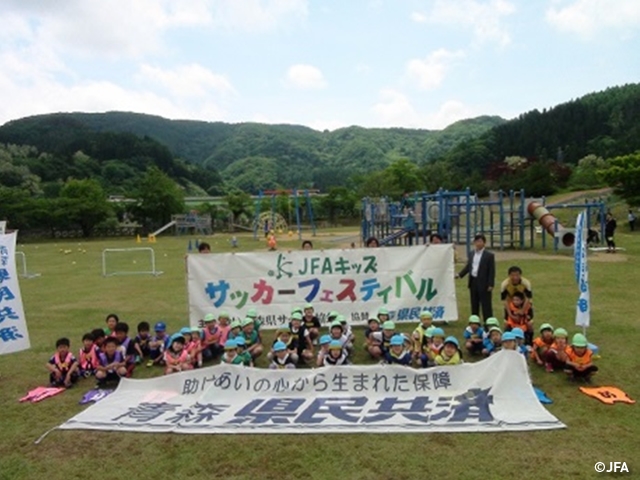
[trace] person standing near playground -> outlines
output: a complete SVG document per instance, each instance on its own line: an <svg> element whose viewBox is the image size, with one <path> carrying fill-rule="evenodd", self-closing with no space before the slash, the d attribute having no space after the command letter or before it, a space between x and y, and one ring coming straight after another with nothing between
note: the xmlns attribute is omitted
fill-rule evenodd
<svg viewBox="0 0 640 480"><path fill-rule="evenodd" d="M632 209L629 209L628 212L628 221L630 230L632 233L635 229L636 216L635 215Z"/></svg>
<svg viewBox="0 0 640 480"><path fill-rule="evenodd" d="M605 237L607 244L607 253L616 253L616 244L615 246L614 236L617 225L616 221L613 217L611 213L607 213L605 220Z"/></svg>
<svg viewBox="0 0 640 480"><path fill-rule="evenodd" d="M485 249L486 237L482 234L476 234L474 238L474 252L470 254L467 262L465 266L456 276L456 278L462 278L468 274L469 275L468 286L470 292L471 310L471 315L480 315L480 308L482 308L482 315L485 322L488 318L493 317L492 300L492 293L495 283L495 257L493 253Z"/></svg>
<svg viewBox="0 0 640 480"><path fill-rule="evenodd" d="M522 276L522 269L518 266L511 266L508 270L508 276L501 284L501 299L504 303L504 317L505 321L509 322L509 316L510 312L518 314L526 323L525 327L518 325L524 330L527 337L527 344L531 344L533 332L531 321L533 317L532 300L532 289L530 281ZM518 293L522 294L524 300L522 304L514 308L512 304L514 297ZM509 330L514 327L512 325L506 330Z"/></svg>

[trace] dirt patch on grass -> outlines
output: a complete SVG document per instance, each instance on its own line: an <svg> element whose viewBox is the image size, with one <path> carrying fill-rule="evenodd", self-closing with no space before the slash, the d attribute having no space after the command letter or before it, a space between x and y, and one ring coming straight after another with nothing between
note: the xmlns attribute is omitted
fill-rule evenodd
<svg viewBox="0 0 640 480"><path fill-rule="evenodd" d="M542 260L565 261L574 261L573 255L562 253L555 254L547 253L542 253L527 251L495 251L496 260L500 261L517 260ZM603 252L589 252L589 261L602 262L626 262L628 259L627 255L619 252L614 254Z"/></svg>

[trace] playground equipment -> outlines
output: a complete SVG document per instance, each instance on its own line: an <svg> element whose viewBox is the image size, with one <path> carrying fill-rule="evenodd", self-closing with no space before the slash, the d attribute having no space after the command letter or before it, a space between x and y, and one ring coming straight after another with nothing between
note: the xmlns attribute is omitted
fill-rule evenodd
<svg viewBox="0 0 640 480"><path fill-rule="evenodd" d="M21 251L15 251L16 261L16 267L18 267L17 263L20 258L20 264L22 268L21 269L17 268L19 276L23 278L29 279L34 278L41 276L41 273L29 273L27 267L27 262L25 253Z"/></svg>
<svg viewBox="0 0 640 480"><path fill-rule="evenodd" d="M546 231L551 235L558 238L564 247L573 247L575 240L575 229L568 229L559 224L557 219L552 215L548 209L543 206L540 202L530 202L527 207L528 213L536 219L545 231Z"/></svg>
<svg viewBox="0 0 640 480"><path fill-rule="evenodd" d="M300 240L302 239L302 224L303 210L300 204L301 191L296 189L291 190L280 190L260 191L255 204L255 215L253 223L253 227L254 239L258 239L258 235L261 230L265 235L269 232L289 232L289 226L292 222L292 216L290 199L293 199L294 203L293 208L295 216L296 226L296 231ZM309 193L309 190L304 190L303 195L305 199L307 219L310 225L312 232L312 236L316 236L316 228L313 215L313 208ZM288 204L287 208L289 215L289 222L280 214L277 211L276 199L282 195L286 195ZM261 212L262 203L263 199L270 197L270 211Z"/></svg>
<svg viewBox="0 0 640 480"><path fill-rule="evenodd" d="M149 235L149 241L154 244L157 236L172 227L175 227L175 235L188 234L211 235L213 232L211 215L207 214L201 215L194 211L187 214L172 215L171 221Z"/></svg>
<svg viewBox="0 0 640 480"><path fill-rule="evenodd" d="M579 209L587 211L587 228L591 230L594 217L602 232L604 228L605 206L603 202L587 201L580 203L547 205L545 198L526 198L524 190L490 192L488 198L482 199L468 189L463 191L447 191L441 189L434 193L418 193L403 198L402 202L393 202L386 198L374 199L364 198L361 231L363 241L372 236L378 238L381 245L400 245L427 244L431 234L437 234L449 242L464 245L470 250L473 238L477 233L485 234L488 248L503 250L507 248L516 249L535 248L536 235L546 231L553 236L553 249L572 248L575 238L574 230L563 226L551 212L555 210ZM547 247L546 235L541 235L542 249ZM600 243L604 240L600 234Z"/></svg>
<svg viewBox="0 0 640 480"><path fill-rule="evenodd" d="M103 277L122 275L135 275L133 274L160 276L163 272L156 270L155 253L152 247L141 247L139 248L110 248L102 250L102 273ZM116 266L109 272L108 258L111 258L111 266ZM138 269L142 266L142 270ZM147 257L146 253L150 254Z"/></svg>

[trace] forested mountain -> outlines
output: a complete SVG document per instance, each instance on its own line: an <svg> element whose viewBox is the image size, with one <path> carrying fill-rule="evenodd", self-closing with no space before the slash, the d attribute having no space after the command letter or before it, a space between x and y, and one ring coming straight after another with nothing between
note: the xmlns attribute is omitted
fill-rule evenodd
<svg viewBox="0 0 640 480"><path fill-rule="evenodd" d="M640 151L640 84L630 84L587 95L549 109L529 111L510 121L487 116L458 122L440 131L397 128L375 129L352 127L320 132L303 126L168 120L157 116L119 112L97 114L77 113L34 116L10 122L0 128L0 143L34 146L38 152L16 161L14 166L42 181L45 186L71 178L97 177L109 193L126 192L149 165L154 165L186 188L187 192L223 193L235 188L254 193L261 189L284 188L316 188L327 192L331 187L348 186L362 196L389 192L395 194L404 190L469 187L480 194L494 188L513 189L525 188L533 194L545 194L567 186L591 186L602 181L596 170L606 168L606 159ZM0 185L7 179L15 181L15 167L0 167Z"/></svg>
<svg viewBox="0 0 640 480"><path fill-rule="evenodd" d="M302 126L247 123L233 124L172 120L141 114L118 112L100 114L73 113L34 116L10 122L0 128L0 142L35 146L41 151L59 153L67 156L73 149L85 151L89 142L83 138L101 138L118 133L126 133L157 141L168 148L172 154L193 164L202 165L208 171L219 171L228 186L254 192L261 188L292 187L312 187L324 190L337 185L345 185L352 176L385 168L396 158L408 158L417 163L425 163L463 141L474 138L505 121L498 117L482 117L458 122L441 131L406 129L369 129L354 127L321 132Z"/></svg>

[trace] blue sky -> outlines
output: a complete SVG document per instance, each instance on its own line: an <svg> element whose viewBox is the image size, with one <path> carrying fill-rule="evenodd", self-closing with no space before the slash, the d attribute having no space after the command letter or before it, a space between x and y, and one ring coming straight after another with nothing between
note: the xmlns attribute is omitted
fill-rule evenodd
<svg viewBox="0 0 640 480"><path fill-rule="evenodd" d="M62 111L134 111L174 118L232 122L251 121L304 124L317 129L333 129L345 126L440 128L460 119L486 114L510 118L534 108L545 108L611 86L640 81L640 0L150 0L65 0L60 2L33 0L3 0L0 6L3 27L0 32L0 123L25 116Z"/></svg>

